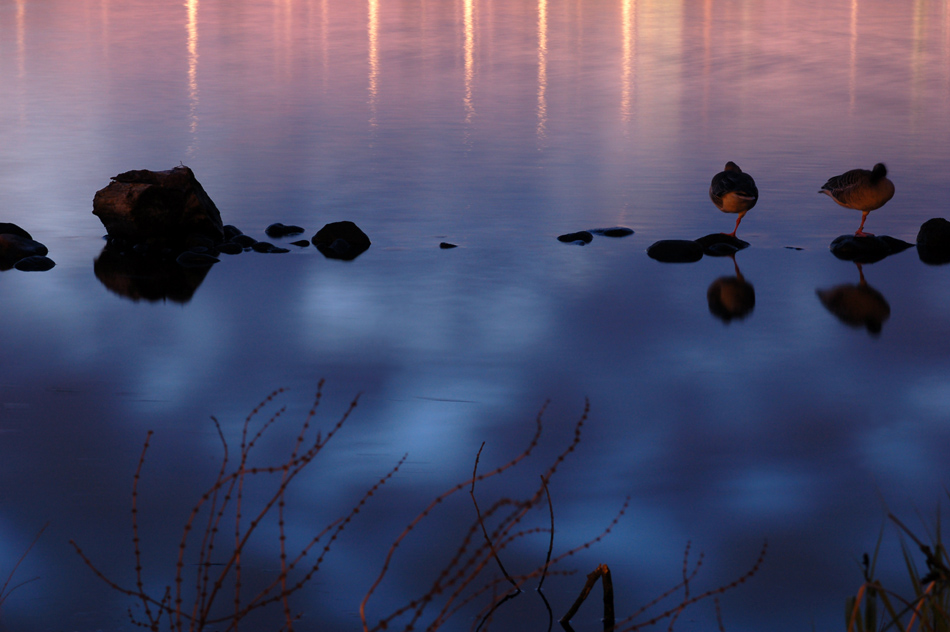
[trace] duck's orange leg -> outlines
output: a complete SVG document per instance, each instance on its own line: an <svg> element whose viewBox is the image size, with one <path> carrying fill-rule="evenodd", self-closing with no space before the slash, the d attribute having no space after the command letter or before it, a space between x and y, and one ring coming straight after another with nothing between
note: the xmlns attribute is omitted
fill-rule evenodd
<svg viewBox="0 0 950 632"><path fill-rule="evenodd" d="M735 237L736 235L737 230L742 219L745 213L739 213L734 230L730 233L721 233L723 234L731 237Z"/></svg>
<svg viewBox="0 0 950 632"><path fill-rule="evenodd" d="M874 236L873 234L864 232L863 228L866 219L870 211L864 211L862 215L862 219L860 225L858 229L855 233L855 236L868 236L866 237Z"/></svg>

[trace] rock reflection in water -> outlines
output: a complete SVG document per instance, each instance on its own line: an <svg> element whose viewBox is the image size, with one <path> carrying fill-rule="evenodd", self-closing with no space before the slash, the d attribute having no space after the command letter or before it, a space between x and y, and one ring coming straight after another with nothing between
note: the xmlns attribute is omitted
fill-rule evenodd
<svg viewBox="0 0 950 632"><path fill-rule="evenodd" d="M184 267L172 260L121 254L107 247L94 262L94 272L96 277L107 289L120 296L137 302L143 300L151 302L168 301L184 304L189 302L207 274L210 267Z"/></svg>
<svg viewBox="0 0 950 632"><path fill-rule="evenodd" d="M890 307L883 295L875 289L867 284L863 273L862 264L856 263L860 277L859 284L843 284L824 290L817 290L816 292L823 305L840 320L851 327L866 328L870 334L880 334L883 324L890 317Z"/></svg>
<svg viewBox="0 0 950 632"><path fill-rule="evenodd" d="M710 313L726 323L730 322L734 319L743 319L753 311L755 304L755 292L752 284L746 281L739 268L734 256L730 255L734 265L735 276L724 276L717 279L710 285L707 291L707 299Z"/></svg>

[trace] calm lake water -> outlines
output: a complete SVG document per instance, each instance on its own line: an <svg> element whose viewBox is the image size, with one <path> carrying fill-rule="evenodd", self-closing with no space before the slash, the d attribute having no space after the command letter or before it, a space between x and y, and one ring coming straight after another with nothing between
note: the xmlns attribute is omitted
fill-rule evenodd
<svg viewBox="0 0 950 632"><path fill-rule="evenodd" d="M619 616L630 614L681 579L685 546L706 553L693 593L732 582L751 567L767 539L766 562L753 578L721 599L726 630L844 630L844 600L861 586L860 556L874 548L889 509L923 533L950 483L950 266L926 266L911 249L860 269L829 254L831 239L856 230L861 216L815 193L829 176L885 161L897 195L867 220L866 230L913 242L924 220L950 215L950 2L946 0L186 0L0 0L0 221L17 223L48 247L57 267L47 273L0 272L0 584L45 522L50 524L14 576L29 581L3 602L0 628L11 630L133 630L126 611L137 604L97 579L68 543L73 538L109 577L134 588L130 487L147 430L154 430L139 492L146 584L158 593L173 578L182 524L217 472L222 448L211 415L219 419L235 457L244 417L274 388L288 409L257 448L258 465L286 460L321 377L327 380L317 424L325 433L360 392L358 409L287 495L287 534L297 547L349 508L406 453L409 460L342 533L320 571L293 603L303 630L358 630L358 606L402 528L438 494L470 476L481 444L480 472L511 459L529 443L538 409L549 399L540 446L528 460L476 489L483 509L499 497L530 495L591 402L580 443L550 482L557 554L598 536L630 497L628 511L605 539L560 564L577 575L548 577L543 590L560 617L598 563L612 568ZM326 259L312 247L281 255L223 256L188 297L136 301L99 281L93 266L105 242L91 199L117 172L167 168L190 165L229 223L258 238L272 222L302 225L308 238L327 222L350 219L366 230L374 245L351 263ZM729 257L666 265L646 257L650 243L731 230L735 219L716 210L707 195L710 178L731 159L756 178L761 197L738 231L750 244L735 263L756 294L753 311L726 323L711 313L706 292L717 279L737 274ZM376 618L427 589L462 539L475 511L466 490L428 517L402 548L368 608ZM888 305L879 333L845 323L825 308L815 292L859 283L862 276ZM548 615L532 589L496 613L495 629L547 629ZM502 556L512 573L543 564L548 536L535 533ZM248 549L245 573L272 576L278 566L272 525ZM560 233L619 224L637 231L624 239L597 237L586 247L558 243ZM879 571L904 590L897 533L886 526ZM708 600L685 612L675 629L715 630L717 616ZM576 630L599 630L598 596L575 617ZM483 601L452 619L446 629L467 629ZM550 518L542 506L522 526L544 529ZM283 624L279 605L265 629Z"/></svg>

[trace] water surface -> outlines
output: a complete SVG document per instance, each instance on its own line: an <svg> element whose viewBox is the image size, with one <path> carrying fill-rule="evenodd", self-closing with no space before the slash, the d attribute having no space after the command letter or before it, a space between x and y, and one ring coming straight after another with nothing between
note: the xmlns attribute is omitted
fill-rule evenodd
<svg viewBox="0 0 950 632"><path fill-rule="evenodd" d="M840 629L844 601L862 582L857 560L875 544L887 507L916 525L944 499L950 441L950 268L923 264L913 249L859 269L826 250L833 237L856 230L860 216L815 193L829 176L885 161L898 194L868 219L867 230L914 242L921 222L946 214L950 157L950 7L947 2L550 0L278 1L4 0L0 11L0 221L16 222L48 246L57 267L44 274L0 272L0 577L4 577L44 522L51 523L16 575L31 581L4 603L2 624L11 630L128 630L127 599L98 581L67 543L72 538L113 577L131 585L134 575L129 514L132 477L147 430L155 430L140 495L150 583L167 582L188 507L214 478L221 452L212 414L235 447L245 415L274 388L286 387L281 425L259 449L262 462L283 459L321 377L327 378L320 424L326 430L359 391L357 411L289 496L291 534L302 538L344 512L407 452L409 461L343 534L309 590L297 600L304 629L356 629L358 605L400 529L435 495L470 475L481 442L483 469L510 459L529 441L538 409L548 400L542 444L529 461L481 490L485 499L527 493L570 438L587 399L592 407L581 442L551 483L558 551L599 535L629 496L629 511L606 539L564 563L580 575L548 578L544 587L559 617L580 589L583 576L603 561L612 568L620 613L632 611L680 579L684 546L707 553L696 589L727 584L750 567L766 538L770 547L761 572L722 600L726 630ZM105 231L91 212L92 195L120 171L165 168L189 164L230 223L259 238L271 222L301 224L309 237L325 223L349 218L367 231L374 245L352 263L327 260L313 248L224 258L185 298L136 302L101 283L94 270ZM726 324L710 312L706 291L717 279L737 275L731 259L709 257L690 265L657 264L644 253L653 241L731 230L734 222L707 199L708 181L730 159L754 176L762 196L738 231L752 246L736 255L737 268L756 293L753 311ZM401 600L449 558L474 508L461 497L428 526L378 595L378 609ZM860 283L861 274L889 308L879 333L848 325L824 307L815 291ZM632 227L635 235L576 247L555 241L561 232L615 225ZM532 593L498 615L500 627L548 618ZM548 541L540 536L510 554L509 566L533 567L543 560ZM708 602L679 621L676 629L709 629L716 617ZM895 533L887 531L881 571L901 576ZM577 630L599 625L596 605L578 614ZM262 544L253 563L265 574L275 567Z"/></svg>

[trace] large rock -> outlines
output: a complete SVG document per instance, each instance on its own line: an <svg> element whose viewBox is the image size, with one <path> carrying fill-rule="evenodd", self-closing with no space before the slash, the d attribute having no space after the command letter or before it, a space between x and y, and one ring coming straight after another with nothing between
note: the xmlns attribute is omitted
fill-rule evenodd
<svg viewBox="0 0 950 632"><path fill-rule="evenodd" d="M220 213L189 167L179 166L167 171L136 170L116 175L110 184L96 193L93 203L93 212L102 222L111 238L136 243L166 243L174 247L182 244L189 235L201 235L217 243L224 240L224 232Z"/></svg>
<svg viewBox="0 0 950 632"><path fill-rule="evenodd" d="M315 234L311 241L323 255L329 258L345 260L352 260L370 248L371 242L366 234L354 223L350 221L340 221L327 224Z"/></svg>

